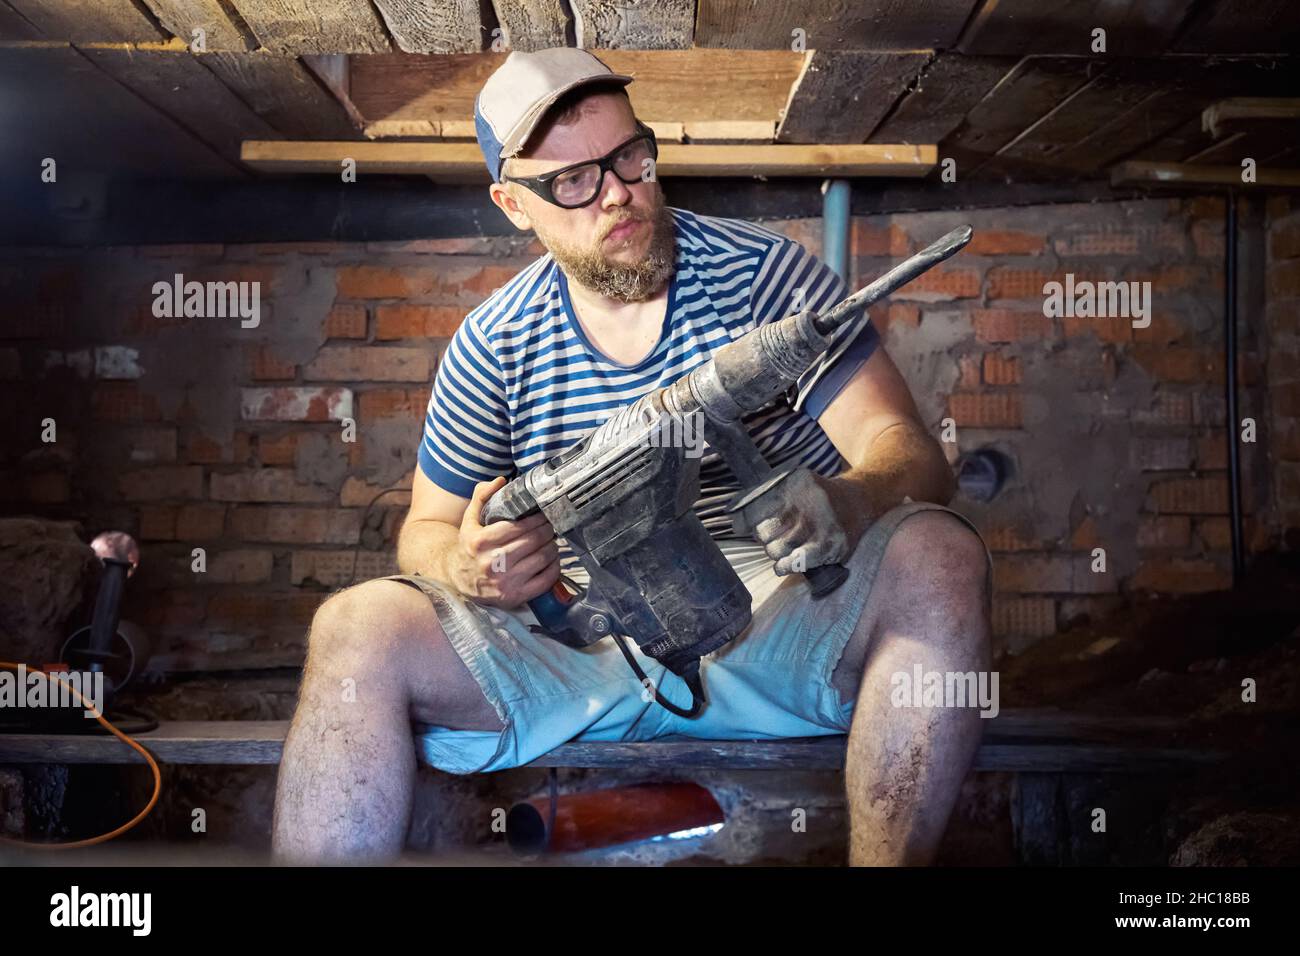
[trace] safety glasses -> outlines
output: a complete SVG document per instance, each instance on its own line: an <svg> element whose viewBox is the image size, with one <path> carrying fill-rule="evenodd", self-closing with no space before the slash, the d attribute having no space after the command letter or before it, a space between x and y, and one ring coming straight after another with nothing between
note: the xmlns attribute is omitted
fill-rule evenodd
<svg viewBox="0 0 1300 956"><path fill-rule="evenodd" d="M614 149L603 157L574 164L533 177L503 176L501 180L518 183L553 204L566 209L579 208L590 204L599 194L606 171L611 170L626 184L640 183L647 168L645 160L657 160L657 147L653 131L637 120L637 134Z"/></svg>

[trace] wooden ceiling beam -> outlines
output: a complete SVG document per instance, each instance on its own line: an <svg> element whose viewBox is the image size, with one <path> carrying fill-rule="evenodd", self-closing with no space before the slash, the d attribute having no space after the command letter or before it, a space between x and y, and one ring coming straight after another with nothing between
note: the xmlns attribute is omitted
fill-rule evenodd
<svg viewBox="0 0 1300 956"><path fill-rule="evenodd" d="M743 50L763 50L810 51L945 49L954 45L978 0L855 0L851 3L833 0L698 0L695 39L696 46Z"/></svg>
<svg viewBox="0 0 1300 956"><path fill-rule="evenodd" d="M1129 161L1118 164L1112 169L1110 179L1112 186L1119 187L1143 186L1172 188L1210 186L1233 187L1246 189L1266 187L1283 188L1300 188L1300 169L1258 167L1254 184L1243 182L1241 166L1219 166Z"/></svg>
<svg viewBox="0 0 1300 956"><path fill-rule="evenodd" d="M391 50L386 30L369 0L230 0L232 5L267 51L280 54L377 53Z"/></svg>
<svg viewBox="0 0 1300 956"><path fill-rule="evenodd" d="M662 143L656 171L663 176L709 176L922 177L936 164L936 148L931 145L812 144L804 145L715 145ZM245 164L262 172L339 174L344 159L355 159L358 172L422 175L433 178L452 177L458 182L489 182L477 143L405 143L245 141L240 155Z"/></svg>
<svg viewBox="0 0 1300 956"><path fill-rule="evenodd" d="M1208 106L1202 113L1202 129L1216 139L1232 131L1238 131L1244 126L1265 123L1296 123L1300 118L1300 98L1242 97L1222 100Z"/></svg>
<svg viewBox="0 0 1300 956"><path fill-rule="evenodd" d="M219 0L143 0L164 28L187 44L193 44L196 31L202 30L204 52L245 52L257 47L257 39L248 30L235 22Z"/></svg>
<svg viewBox="0 0 1300 956"><path fill-rule="evenodd" d="M818 50L806 54L802 72L792 87L789 100L783 110L776 141L783 143L862 143L869 137L916 78L933 55L932 50L889 53L862 51L836 52Z"/></svg>
<svg viewBox="0 0 1300 956"><path fill-rule="evenodd" d="M567 38L573 27L568 5L560 0L493 0L493 6L501 31L500 38L509 49L529 52L553 47L569 45Z"/></svg>
<svg viewBox="0 0 1300 956"><path fill-rule="evenodd" d="M586 49L626 49L651 50L688 49L693 44L695 25L695 0L641 0L637 4L624 0L569 0L573 12L576 46Z"/></svg>
<svg viewBox="0 0 1300 956"><path fill-rule="evenodd" d="M484 48L486 36L494 23L485 24L479 0L374 0L388 28L399 48L408 53L429 53L442 54L479 52Z"/></svg>

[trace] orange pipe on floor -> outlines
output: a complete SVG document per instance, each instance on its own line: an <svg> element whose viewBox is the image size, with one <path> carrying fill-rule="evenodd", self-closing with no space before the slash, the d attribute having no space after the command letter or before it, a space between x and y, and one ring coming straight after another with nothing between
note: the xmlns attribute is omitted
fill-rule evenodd
<svg viewBox="0 0 1300 956"><path fill-rule="evenodd" d="M559 795L556 802L556 813L553 830L547 831L550 808L549 796L545 795L516 804L508 813L506 822L507 840L517 850L546 850L550 852L572 852L634 842L652 837L725 822L723 811L710 792L699 784L678 782L645 784Z"/></svg>

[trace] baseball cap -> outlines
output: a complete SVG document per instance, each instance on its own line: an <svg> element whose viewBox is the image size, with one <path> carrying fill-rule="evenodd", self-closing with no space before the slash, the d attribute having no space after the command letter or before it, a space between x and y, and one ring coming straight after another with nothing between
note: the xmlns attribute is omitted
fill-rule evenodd
<svg viewBox="0 0 1300 956"><path fill-rule="evenodd" d="M583 85L599 82L616 82L626 85L633 81L631 76L614 73L589 51L574 48L558 47L533 52L513 51L504 62L487 80L475 100L475 120L476 136L493 180L499 182L503 160L519 152L548 109L565 93Z"/></svg>

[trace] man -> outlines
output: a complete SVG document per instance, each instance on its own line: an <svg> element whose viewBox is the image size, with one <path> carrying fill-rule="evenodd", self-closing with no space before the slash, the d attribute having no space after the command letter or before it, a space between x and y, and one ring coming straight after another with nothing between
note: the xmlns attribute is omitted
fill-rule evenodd
<svg viewBox="0 0 1300 956"><path fill-rule="evenodd" d="M654 135L635 119L625 88L630 81L582 50L511 54L485 85L476 103L477 134L493 179L491 199L520 230L533 229L548 252L469 313L446 352L434 384L397 557L403 575L351 587L326 601L314 619L299 706L283 753L274 826L275 852L283 859L382 859L400 852L408 825L416 757L456 774L523 765L568 740L640 740L676 733L716 739L849 733L846 775L853 864L920 864L932 859L981 734L974 709L894 707L894 674L987 670L989 554L970 522L943 506L955 489L951 470L871 325L846 327L825 361L802 378L795 394L745 421L772 466L800 465L798 512L758 522L752 537L737 537L723 509L738 485L715 452L704 454L698 512L751 592L755 619L747 630L702 661L707 707L691 720L654 703L611 640L578 651L530 632L527 601L549 590L564 570L582 584L581 568L560 547L544 516L481 526L482 505L507 480L570 446L628 402L683 375L733 336L803 308L822 310L848 294L844 282L797 244L761 226L667 207L654 170ZM839 559L851 570L846 584L815 602L799 569ZM683 706L691 699L683 682L647 656L636 657L661 694Z"/></svg>

